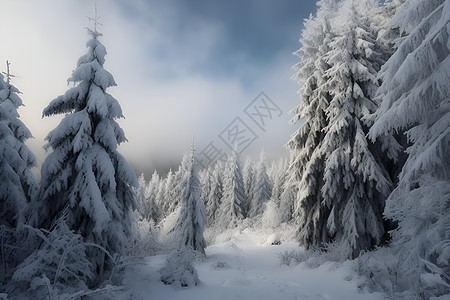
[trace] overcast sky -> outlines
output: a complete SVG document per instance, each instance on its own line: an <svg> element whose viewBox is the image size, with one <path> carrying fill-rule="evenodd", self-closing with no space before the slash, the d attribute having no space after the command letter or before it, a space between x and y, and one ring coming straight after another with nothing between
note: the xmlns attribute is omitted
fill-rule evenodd
<svg viewBox="0 0 450 300"><path fill-rule="evenodd" d="M105 35L101 39L107 50L105 68L112 73L118 85L108 90L119 102L126 118L119 121L129 141L118 148L138 173L179 163L183 152L188 151L194 136L200 153L212 146L225 153L235 133L246 130L246 136L235 136L245 149L242 153L243 157L260 151L263 146L269 159L288 155L284 145L297 127L289 124L291 109L300 102L296 92L299 87L291 77L294 71L290 68L298 61L292 53L298 49L303 20L315 11L315 0L231 0L227 1L195 0L137 0L129 1L96 0L102 26L97 29ZM27 143L38 156L41 164L45 155L44 138L60 121L61 117L41 118L42 111L49 102L68 89L67 81L79 57L85 53L88 36L84 27L92 25L86 17L94 14L93 1L89 0L0 0L1 45L0 50L0 70L5 72L7 59L11 62L12 73L16 76L12 83L24 93L20 96L26 106L19 109L22 120L32 132L35 138ZM268 98L256 98L263 91Z"/></svg>

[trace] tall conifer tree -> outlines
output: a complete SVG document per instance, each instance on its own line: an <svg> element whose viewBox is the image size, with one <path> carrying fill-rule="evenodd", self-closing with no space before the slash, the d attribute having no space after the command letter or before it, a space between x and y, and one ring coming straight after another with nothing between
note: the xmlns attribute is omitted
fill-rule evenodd
<svg viewBox="0 0 450 300"><path fill-rule="evenodd" d="M267 174L265 162L264 152L262 151L260 155L260 159L257 163L255 170L255 182L254 187L251 192L253 194L252 201L249 205L250 208L248 213L248 217L253 218L262 215L266 207L266 203L268 202L272 195L272 185Z"/></svg>
<svg viewBox="0 0 450 300"><path fill-rule="evenodd" d="M21 217L25 208L35 195L38 187L35 177L30 169L37 166L37 161L35 156L25 144L26 140L32 137L31 133L22 121L20 121L17 109L24 104L19 96L20 91L11 84L11 80L12 76L9 69L9 61L7 64L6 81L0 73L0 225L4 225L10 228L15 228L18 224L24 221Z"/></svg>
<svg viewBox="0 0 450 300"><path fill-rule="evenodd" d="M206 223L206 212L203 200L201 198L201 185L199 180L196 160L194 146L188 160L183 165L184 170L182 179L180 183L181 198L180 201L180 213L175 228L179 231L180 237L180 246L182 247L186 246L205 255L206 243L203 234Z"/></svg>
<svg viewBox="0 0 450 300"><path fill-rule="evenodd" d="M450 66L450 42L449 38L450 2L443 0L405 0L403 5L399 6L390 24L390 30L398 33L404 37L398 40L395 46L397 50L382 68L380 77L384 80L377 94L382 101L380 108L374 115L376 120L368 135L374 140L383 139L398 132L405 135L410 145L406 150L408 157L400 174L398 185L389 197L386 204L385 216L398 222L398 227L393 234L393 245L399 256L401 274L406 275L418 298L427 298L448 295L450 291L450 266L449 262L450 236Z"/></svg>
<svg viewBox="0 0 450 300"><path fill-rule="evenodd" d="M4 285L7 281L12 271L22 259L21 256L28 251L17 251L19 241L18 236L20 225L24 223L24 216L25 210L31 201L35 198L38 186L36 179L30 168L37 166L37 162L36 158L29 148L25 145L25 141L32 137L31 133L25 125L20 121L17 109L24 104L19 96L20 91L11 84L12 76L9 67L9 62L7 62L6 82L2 74L0 74L0 242L0 285Z"/></svg>
<svg viewBox="0 0 450 300"><path fill-rule="evenodd" d="M365 119L378 108L374 97L378 84L377 73L384 61L386 49L377 41L378 27L370 16L377 5L375 1L369 0L360 1L344 0L337 5L332 1L322 1L317 18L310 21L311 31L305 31L303 38L305 49L299 51L303 60L303 72L310 75L304 79L305 84L301 93L305 103L302 112L306 118L305 141L299 144L298 161L303 161L305 166L300 167L301 177L298 191L299 201L296 208L300 223L300 241L307 246L336 242L342 247L344 255L351 257L357 256L360 250L371 248L379 243L384 233L384 224L382 218L384 202L390 191L391 183L390 175L380 161L381 147L370 142L365 138L371 123ZM308 127L308 123L322 121L313 128ZM320 38L319 43L312 38L318 34ZM311 41L315 41L316 48L310 46ZM302 141L302 135L297 135L298 141Z"/></svg>
<svg viewBox="0 0 450 300"><path fill-rule="evenodd" d="M247 217L247 211L248 205L246 201L243 178L239 156L239 154L236 146L229 158L225 168L223 183L223 188L224 192L221 205L218 214L218 223L225 228L235 227L238 225L238 221Z"/></svg>
<svg viewBox="0 0 450 300"><path fill-rule="evenodd" d="M335 0L322 0L317 3L318 7L316 17L311 17L305 21L305 28L300 39L302 46L295 54L302 60L293 67L298 71L293 77L303 86L299 91L301 102L293 111L295 115L292 122L305 121L296 132L287 144L290 150L290 164L284 190L281 199L280 207L283 212L283 221L293 220L300 225L299 238L300 242L305 245L318 244L329 241L323 235L325 224L322 216L328 213L328 208L321 205L322 199L320 190L323 183L323 173L326 154L321 149L325 135L324 129L329 125L326 114L331 98L329 88L326 84L327 80L326 72L330 67L325 57L330 48L329 43L333 37L331 21L336 14L337 6Z"/></svg>
<svg viewBox="0 0 450 300"><path fill-rule="evenodd" d="M108 88L116 85L112 75L104 69L106 50L99 39L102 35L94 26L94 30L87 29L91 38L87 43L88 52L78 60L77 67L68 81L74 84L66 93L53 100L43 111L44 117L60 114L66 114L58 126L48 134L46 149L51 150L44 162L41 171L41 184L38 200L31 223L37 226L47 228L67 210L66 222L70 229L80 233L86 241L96 243L113 254L121 251L131 230L131 212L137 206L133 189L138 186L136 175L127 163L125 159L116 149L119 144L126 141L124 133L116 121L117 118L123 118L121 107L116 99L107 92ZM99 273L103 270L105 256L100 253L91 257Z"/></svg>

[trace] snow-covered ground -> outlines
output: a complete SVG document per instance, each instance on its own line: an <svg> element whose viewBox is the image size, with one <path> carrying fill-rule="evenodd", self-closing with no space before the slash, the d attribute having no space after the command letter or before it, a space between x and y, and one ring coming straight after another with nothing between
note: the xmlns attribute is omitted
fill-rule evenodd
<svg viewBox="0 0 450 300"><path fill-rule="evenodd" d="M206 249L207 258L203 261L195 264L201 282L200 286L181 288L163 284L160 280L158 269L164 265L166 255L159 255L146 258L145 264L138 265L126 272L124 282L126 291L121 295L121 299L147 299L164 300L181 299L185 300L196 299L206 299L223 300L228 299L267 300L314 300L334 299L351 300L380 300L385 298L380 294L374 294L364 293L358 290L358 276L350 269L351 262L342 263L328 262L316 268L312 268L306 263L295 266L280 265L279 254L285 251L298 250L298 244L294 242L284 242L280 245L270 245L267 241L267 236L250 230L243 230L225 238Z"/></svg>

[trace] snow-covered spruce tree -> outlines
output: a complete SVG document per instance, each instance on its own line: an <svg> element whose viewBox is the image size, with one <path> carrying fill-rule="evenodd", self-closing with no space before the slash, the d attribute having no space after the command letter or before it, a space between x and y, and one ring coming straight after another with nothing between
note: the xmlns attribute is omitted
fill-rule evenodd
<svg viewBox="0 0 450 300"><path fill-rule="evenodd" d="M172 169L170 169L165 178L160 183L161 187L160 185L159 193L157 197L157 204L160 209L160 218L163 219L167 216L168 204L167 198L169 193L168 190L170 187L173 180L173 173Z"/></svg>
<svg viewBox="0 0 450 300"><path fill-rule="evenodd" d="M267 175L265 161L264 152L262 151L258 162L255 169L255 184L253 189L253 193L252 202L249 206L250 208L248 213L248 217L253 218L261 215L264 211L266 202L271 198L272 194L272 185Z"/></svg>
<svg viewBox="0 0 450 300"><path fill-rule="evenodd" d="M68 210L66 222L70 229L82 235L86 242L91 242L103 247L112 254L121 252L130 232L131 224L131 212L136 206L134 191L138 184L135 174L124 158L117 150L118 144L127 141L123 131L115 120L123 117L121 108L117 100L105 91L116 84L112 75L103 68L106 52L105 48L99 40L101 33L87 29L91 38L87 43L88 52L78 60L77 66L68 82L73 82L74 86L65 93L52 101L43 111L43 116L50 116L58 114L66 114L58 126L48 134L46 148L51 150L44 162L41 171L41 185L37 202L35 205L30 223L36 227L50 228L52 223L59 217L64 209ZM109 262L103 252L89 254L98 275L101 275Z"/></svg>
<svg viewBox="0 0 450 300"><path fill-rule="evenodd" d="M223 193L222 170L223 166L221 162L217 162L214 167L214 169L212 172L211 183L211 187L206 208L207 220L208 226L214 226L217 218L218 211L222 201Z"/></svg>
<svg viewBox="0 0 450 300"><path fill-rule="evenodd" d="M329 124L325 129L326 137L321 148L328 154L325 163L322 192L323 203L331 210L326 222L327 235L340 244L348 258L357 256L361 250L371 248L379 244L384 233L384 224L382 218L384 202L391 190L391 179L380 159L383 155L380 148L370 143L366 137L370 124L364 119L378 107L373 98L378 86L376 75L384 61L383 46L376 41L377 33L373 26L375 20L370 17L373 10L377 8L377 2L372 0L358 1L344 0L339 10L339 16L334 19L334 30L336 34L330 44L331 50L326 54L326 59L331 68L326 71L328 78L327 83L332 96L327 112Z"/></svg>
<svg viewBox="0 0 450 300"><path fill-rule="evenodd" d="M180 184L181 195L180 204L181 206L179 215L174 229L178 232L179 236L180 247L189 247L198 252L204 255L206 244L203 234L206 223L206 212L204 204L201 198L201 187L198 175L197 166L194 149L193 149L189 160L184 166L186 170Z"/></svg>
<svg viewBox="0 0 450 300"><path fill-rule="evenodd" d="M294 134L288 143L290 151L290 158L284 190L281 196L280 209L282 210L283 222L292 220L299 224L299 241L305 245L318 245L330 241L323 233L326 229L326 220L329 209L322 205L321 187L323 186L323 173L325 161L327 154L321 149L326 134L324 130L328 125L328 120L326 115L331 97L331 93L327 84L328 77L326 73L330 66L326 60L325 56L331 48L329 44L334 36L331 21L335 17L338 6L335 0L322 0L317 3L317 12L316 17L310 17L304 24L305 28L300 39L302 46L295 54L300 58L300 62L294 66L297 71L294 77L302 86L299 91L301 102L293 111L296 116L292 119L293 123L304 120L303 124Z"/></svg>
<svg viewBox="0 0 450 300"><path fill-rule="evenodd" d="M137 206L133 213L132 232L124 251L125 251L127 255L134 256L139 256L146 255L154 249L151 247L155 245L155 220L145 218L145 211L148 186L143 173L142 172L138 179L139 188L135 189Z"/></svg>
<svg viewBox="0 0 450 300"><path fill-rule="evenodd" d="M286 182L287 160L283 158L278 161L273 161L267 175L272 186L272 191L270 199L262 216L262 219L264 226L269 226L274 228L278 227L282 223L288 223L292 218L293 196L289 200L289 197L284 198L284 191L284 187Z"/></svg>
<svg viewBox="0 0 450 300"><path fill-rule="evenodd" d="M378 34L374 19L370 17L373 10L377 8L377 2L370 0L358 1L346 0L339 3L337 15L332 13L331 7L337 8L328 2L324 15L318 15L317 20L326 15L330 26L328 39L321 48L325 50L319 61L324 62L327 68L323 70L319 68L322 83L319 89L322 98L329 101L322 111L326 113L326 126L320 129L321 138L317 142L316 148L313 143L299 148L305 152L301 157L309 157L299 185L299 204L297 210L300 217L300 241L307 246L315 245L319 246L325 243L337 242L342 250L342 255L353 258L363 249L370 249L379 243L384 233L382 214L385 200L390 192L391 182L389 174L380 162L381 152L380 147L369 142L366 138L370 123L364 119L378 107L373 98L379 83L376 76L379 69L384 62L385 50L376 39ZM301 94L306 93L305 98L309 97L308 86L310 82L306 80L306 86L302 88ZM305 111L314 107L306 106Z"/></svg>
<svg viewBox="0 0 450 300"><path fill-rule="evenodd" d="M212 166L209 166L199 171L199 175L201 187L201 198L204 202L205 207L206 209L209 205L209 195L211 191L213 178L212 177L212 173L213 171Z"/></svg>
<svg viewBox="0 0 450 300"><path fill-rule="evenodd" d="M298 221L293 219L294 215L294 203L296 199L296 194L295 185L289 181L286 181L286 182L283 188L283 191L280 196L279 206L278 209L279 209L280 221L282 223L289 223L293 221Z"/></svg>
<svg viewBox="0 0 450 300"><path fill-rule="evenodd" d="M399 183L386 202L385 216L398 222L398 227L393 233L393 245L399 256L400 266L400 273L406 277L417 298L426 298L442 296L450 293L450 174L450 56L449 37L450 3L444 0L406 0L404 4L398 8L391 23L391 28L399 31L405 37L397 41L395 52L381 70L381 77L383 81L378 93L383 102L375 115L377 120L368 134L374 140L403 131L411 145L407 150L408 157L399 176Z"/></svg>
<svg viewBox="0 0 450 300"><path fill-rule="evenodd" d="M156 224L160 219L160 212L157 203L157 196L159 191L160 185L160 177L156 170L155 170L150 181L147 186L145 194L146 196L143 208L144 208L143 213L144 217L148 220L152 220Z"/></svg>
<svg viewBox="0 0 450 300"><path fill-rule="evenodd" d="M159 175L155 169L150 182L146 183L143 172L139 177L138 180L139 187L136 191L136 197L138 209L140 214L140 218L144 218L154 224L156 224L159 220L160 213L157 200L157 195L159 194L160 186L160 179Z"/></svg>
<svg viewBox="0 0 450 300"><path fill-rule="evenodd" d="M135 189L137 210L140 217L144 217L144 209L145 203L147 196L146 194L147 184L143 173L142 172L138 179L138 187Z"/></svg>
<svg viewBox="0 0 450 300"><path fill-rule="evenodd" d="M37 162L35 156L25 144L25 141L31 137L31 133L24 124L19 120L18 107L22 105L22 101L19 96L19 90L12 85L10 81L12 76L9 70L9 63L7 62L6 82L0 73L0 238L1 242L0 247L0 286L4 286L5 282L10 275L12 270L23 257L20 257L27 251L16 251L21 241L18 228L24 221L23 215L27 205L34 199L38 186L36 180L30 168L37 166Z"/></svg>
<svg viewBox="0 0 450 300"><path fill-rule="evenodd" d="M178 204L179 194L179 182L178 178L179 178L178 174L180 173L180 168L175 174L171 169L166 177L164 189L164 196L160 199L161 203L159 205L161 212L161 218L163 219L173 213L176 208Z"/></svg>
<svg viewBox="0 0 450 300"><path fill-rule="evenodd" d="M279 208L282 192L283 194L284 187L286 180L287 160L283 158L278 161L273 162L268 172L269 179L272 184L272 198Z"/></svg>
<svg viewBox="0 0 450 300"><path fill-rule="evenodd" d="M399 28L394 28L390 27L390 23L398 7L402 5L406 0L391 0L393 1L386 2L379 8L380 25L379 40L385 43L388 48L395 48L394 40L400 37L400 33Z"/></svg>
<svg viewBox="0 0 450 300"><path fill-rule="evenodd" d="M224 193L218 215L218 224L224 228L232 228L237 226L240 220L246 218L247 214L246 210L248 206L246 201L243 178L239 156L236 146L232 153L229 157L224 172L223 187Z"/></svg>
<svg viewBox="0 0 450 300"><path fill-rule="evenodd" d="M245 191L246 202L248 206L245 210L249 211L252 200L254 195L253 191L255 184L255 171L253 167L254 163L254 162L249 155L244 164L243 174L244 184L244 193Z"/></svg>
<svg viewBox="0 0 450 300"><path fill-rule="evenodd" d="M164 217L164 212L162 207L164 202L165 202L166 188L167 177L163 178L161 177L159 182L159 186L155 197L155 204L158 210L158 214L159 218L158 221L159 223Z"/></svg>
<svg viewBox="0 0 450 300"><path fill-rule="evenodd" d="M175 212L180 206L181 192L181 183L189 170L190 158L190 154L184 153L181 164L179 166L177 171L173 173L169 172L166 184L166 194L162 208L165 218Z"/></svg>
<svg viewBox="0 0 450 300"><path fill-rule="evenodd" d="M0 226L6 226L10 228L15 228L18 224L24 222L21 218L23 211L27 205L35 195L38 187L37 182L30 168L37 166L37 161L35 156L25 144L26 140L32 137L31 133L22 121L20 121L17 109L23 105L22 101L19 96L20 91L10 83L12 76L9 71L9 63L7 61L6 83L3 76L0 73Z"/></svg>

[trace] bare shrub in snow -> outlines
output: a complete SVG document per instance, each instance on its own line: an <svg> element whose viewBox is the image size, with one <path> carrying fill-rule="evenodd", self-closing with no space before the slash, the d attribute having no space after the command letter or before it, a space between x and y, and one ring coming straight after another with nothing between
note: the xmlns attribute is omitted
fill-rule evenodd
<svg viewBox="0 0 450 300"><path fill-rule="evenodd" d="M182 247L182 248L171 253L167 258L166 263L159 271L161 275L161 280L164 284L169 285L174 285L178 287L197 286L200 282L197 272L192 263L198 258L198 252L190 247Z"/></svg>
<svg viewBox="0 0 450 300"><path fill-rule="evenodd" d="M379 248L379 249L362 254L357 260L357 272L366 279L362 286L367 286L370 290L386 292L393 299L401 299L396 297L396 295L400 289L401 284L400 263L398 257L393 254L390 248Z"/></svg>
<svg viewBox="0 0 450 300"><path fill-rule="evenodd" d="M347 248L340 243L334 243L330 244L327 244L322 247L311 247L307 249L303 249L288 251L283 252L279 254L280 263L289 266L294 265L303 264L309 268L316 268L327 262L344 262L347 258Z"/></svg>
<svg viewBox="0 0 450 300"><path fill-rule="evenodd" d="M301 250L293 250L291 251L285 251L278 254L279 260L281 265L293 266L298 264L307 260L309 254L307 251Z"/></svg>
<svg viewBox="0 0 450 300"><path fill-rule="evenodd" d="M231 267L227 262L221 261L217 261L217 262L211 265L210 269L214 270L218 270L231 269Z"/></svg>
<svg viewBox="0 0 450 300"><path fill-rule="evenodd" d="M42 239L41 246L22 262L17 268L8 287L11 294L22 295L39 298L39 295L47 294L51 298L62 292L72 292L88 289L87 282L94 276L91 263L87 257L86 252L88 246L84 243L81 235L75 233L68 228L64 218L60 218L51 231L34 229L28 226L26 227Z"/></svg>

